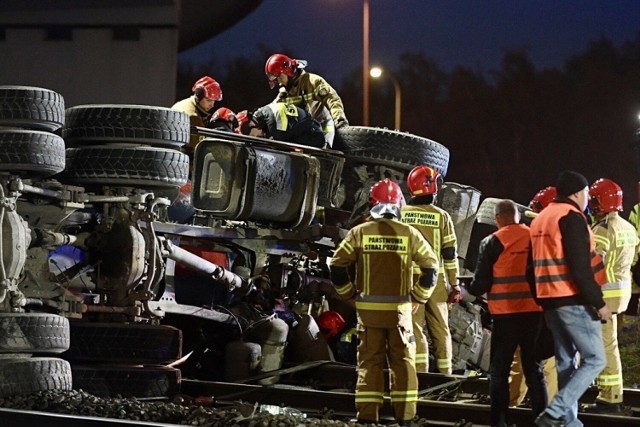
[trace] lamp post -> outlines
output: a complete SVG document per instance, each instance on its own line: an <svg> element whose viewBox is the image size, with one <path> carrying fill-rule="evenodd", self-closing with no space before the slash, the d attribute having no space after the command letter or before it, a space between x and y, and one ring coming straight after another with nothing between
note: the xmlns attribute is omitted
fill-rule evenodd
<svg viewBox="0 0 640 427"><path fill-rule="evenodd" d="M400 130L401 126L401 89L400 85L398 81L391 73L387 72L386 75L392 82L394 86L395 98L395 115L394 126L396 130ZM383 69L380 67L372 67L370 71L371 78L380 78L383 73Z"/></svg>
<svg viewBox="0 0 640 427"><path fill-rule="evenodd" d="M369 0L364 0L363 7L363 84L363 125L368 127L369 123Z"/></svg>

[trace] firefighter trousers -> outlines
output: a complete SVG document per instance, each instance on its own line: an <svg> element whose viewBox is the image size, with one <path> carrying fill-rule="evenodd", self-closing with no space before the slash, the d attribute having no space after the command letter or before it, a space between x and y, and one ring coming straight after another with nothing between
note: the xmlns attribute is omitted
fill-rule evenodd
<svg viewBox="0 0 640 427"><path fill-rule="evenodd" d="M439 275L435 290L425 305L426 328L434 346L434 352L437 366L439 373L452 374L452 358L453 354L451 333L449 327L449 305L447 302L448 296L446 284L443 275Z"/></svg>
<svg viewBox="0 0 640 427"><path fill-rule="evenodd" d="M358 373L355 397L355 401L358 419L379 422L379 410L382 406L385 386L384 377L385 359L388 363L390 375L389 382L391 403L394 411L395 417L398 421L408 421L415 417L417 404L418 382L415 367L415 342L410 323L406 326L398 325L388 328L370 327L359 325L358 366Z"/></svg>
<svg viewBox="0 0 640 427"><path fill-rule="evenodd" d="M528 390L525 380L520 353L520 348L518 347L515 353L510 375L509 385L510 395L509 406L519 406L524 400ZM555 357L551 357L543 360L543 373L546 380L548 399L549 403L556 393L558 389L556 365L555 364Z"/></svg>
<svg viewBox="0 0 640 427"><path fill-rule="evenodd" d="M606 403L613 404L623 403L623 382L621 360L618 344L617 325L617 315L613 315L611 319L602 325L602 334L606 357L606 365L602 372L598 375L597 380L599 393L596 400Z"/></svg>
<svg viewBox="0 0 640 427"><path fill-rule="evenodd" d="M412 316L413 330L416 342L416 348L415 363L416 371L425 373L429 371L429 356L428 339L424 332L425 324L425 305L421 304L416 312Z"/></svg>

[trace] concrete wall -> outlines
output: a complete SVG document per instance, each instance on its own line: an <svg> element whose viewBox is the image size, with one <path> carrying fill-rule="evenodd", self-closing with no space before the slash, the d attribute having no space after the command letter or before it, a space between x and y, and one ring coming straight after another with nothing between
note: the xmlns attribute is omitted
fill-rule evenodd
<svg viewBox="0 0 640 427"><path fill-rule="evenodd" d="M86 0L82 1L60 0L1 0L0 5L0 86L6 84L44 87L62 93L67 107L83 104L109 103L169 106L174 103L178 44L178 0Z"/></svg>

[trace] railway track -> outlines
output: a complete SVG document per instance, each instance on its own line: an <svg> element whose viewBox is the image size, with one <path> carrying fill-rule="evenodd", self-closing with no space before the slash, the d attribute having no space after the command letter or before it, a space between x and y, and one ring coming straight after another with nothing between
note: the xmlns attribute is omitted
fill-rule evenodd
<svg viewBox="0 0 640 427"><path fill-rule="evenodd" d="M347 418L355 418L353 387L356 381L356 373L354 367L332 363L318 362L310 362L305 369L295 366L280 370L280 380L277 384L266 386L249 384L264 376L257 376L239 383L210 382L183 380L182 391L186 394L215 396L218 401L244 400L276 405L293 407L314 417L322 417L328 413ZM418 417L433 422L455 423L463 419L477 425L490 425L490 408L488 403L489 389L489 380L484 377L472 377L426 373L420 373L419 378L419 390ZM617 416L581 413L580 418L585 426L595 427L640 426L640 390L632 389L625 389L625 406L631 407L630 412L634 416ZM513 423L525 426L531 424L530 408L510 408L510 418ZM593 403L598 390L592 386L581 399L581 403ZM387 397L380 417L393 420L390 403Z"/></svg>
<svg viewBox="0 0 640 427"><path fill-rule="evenodd" d="M331 362L318 361L284 368L278 371L256 376L234 383L191 380L182 380L181 393L191 396L215 396L216 407L228 409L239 402L256 403L297 409L310 418L327 419L348 421L355 418L353 389L356 381L355 367ZM429 373L419 375L419 399L417 414L420 426L448 426L461 425L461 419L475 426L490 425L490 408L488 403L489 383L487 378ZM56 414L45 412L0 408L0 417L5 425L46 425L50 427L101 426L161 426L176 425L155 422ZM625 406L631 408L626 416L618 416L581 413L580 418L586 427L640 426L640 391L635 389L625 389ZM529 409L519 407L509 409L511 422L519 426L531 425L531 413ZM387 398L381 412L381 424L393 420L390 402ZM258 380L276 373L281 377L276 384L266 386L253 384ZM582 399L582 403L592 403L598 390L591 387Z"/></svg>

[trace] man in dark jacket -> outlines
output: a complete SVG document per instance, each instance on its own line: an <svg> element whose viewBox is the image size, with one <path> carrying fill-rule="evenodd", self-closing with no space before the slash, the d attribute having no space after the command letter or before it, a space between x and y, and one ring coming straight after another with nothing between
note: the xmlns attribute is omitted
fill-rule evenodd
<svg viewBox="0 0 640 427"><path fill-rule="evenodd" d="M325 147L325 140L320 123L315 120L303 109L292 104L284 103L271 103L258 109L253 113L240 114L240 132L247 135L274 139L280 141L287 142L319 148Z"/></svg>
<svg viewBox="0 0 640 427"><path fill-rule="evenodd" d="M578 400L606 365L606 359L602 336L602 326L599 321L608 321L613 315L604 300L600 285L606 283L606 276L601 257L595 251L594 238L584 213L589 199L589 183L583 175L572 171L563 171L556 182L557 198L544 209L531 223L532 256L536 287L536 296L544 311L544 317L554 336L559 391L548 407L535 421L536 426L578 426L582 424L577 420ZM577 353L580 353L580 367L577 366Z"/></svg>
<svg viewBox="0 0 640 427"><path fill-rule="evenodd" d="M502 200L495 206L495 216L499 229L482 240L473 280L467 289L472 295L479 296L486 293L489 311L493 320L493 328L491 336L490 367L491 421L493 427L508 427L509 392L509 375L516 348L520 345L523 370L531 399L534 417L545 409L547 402L547 395L542 363L538 356L536 347L539 334L542 328L542 310L534 299L531 290L533 284L527 281L526 272L530 246L530 230L525 224L519 224L520 214L514 202L510 200Z"/></svg>

